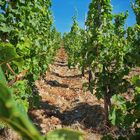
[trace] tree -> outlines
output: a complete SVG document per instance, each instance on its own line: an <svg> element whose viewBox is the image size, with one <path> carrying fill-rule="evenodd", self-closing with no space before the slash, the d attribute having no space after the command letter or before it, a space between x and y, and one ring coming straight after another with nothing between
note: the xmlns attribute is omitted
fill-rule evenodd
<svg viewBox="0 0 140 140"><path fill-rule="evenodd" d="M68 34L64 36L64 45L67 51L69 57L68 58L68 65L69 67L79 65L81 60L81 58L80 53L82 44L81 35L81 30L79 26L77 20L76 22L76 18L74 15L73 20L73 25L72 25L70 33L68 33Z"/></svg>
<svg viewBox="0 0 140 140"><path fill-rule="evenodd" d="M107 125L109 124L109 112L111 108L111 97L116 94L125 93L126 89L129 84L128 83L124 78L124 76L128 74L129 70L129 66L125 63L125 59L126 55L130 51L130 47L127 43L125 36L124 24L127 17L127 14L123 14L123 13L120 14L115 16L115 23L113 23L112 19L113 21L112 7L110 3L110 0L93 0L90 5L89 8L88 16L86 24L87 26L87 31L89 35L88 42L87 62L89 65L91 70L94 74L93 79L91 83L91 91L94 89L96 95L99 99L101 98L105 99L104 100L105 120Z"/></svg>

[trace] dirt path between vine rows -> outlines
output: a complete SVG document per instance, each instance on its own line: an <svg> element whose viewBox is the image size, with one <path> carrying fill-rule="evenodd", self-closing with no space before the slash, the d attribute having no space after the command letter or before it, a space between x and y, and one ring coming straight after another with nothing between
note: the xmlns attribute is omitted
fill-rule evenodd
<svg viewBox="0 0 140 140"><path fill-rule="evenodd" d="M35 109L30 112L33 121L43 134L46 134L48 131L53 130L57 128L70 128L74 130L78 130L84 132L85 134L85 139L88 140L100 140L101 135L98 133L104 131L104 115L102 106L102 102L97 100L94 95L93 95L89 92L85 92L82 87L83 83L87 80L86 78L82 78L80 74L80 71L76 68L69 69L67 65L67 56L65 51L62 47L58 52L53 65L50 65L50 69L46 74L45 78L36 82L37 87L40 95L42 99L41 100L41 106L39 109Z"/></svg>

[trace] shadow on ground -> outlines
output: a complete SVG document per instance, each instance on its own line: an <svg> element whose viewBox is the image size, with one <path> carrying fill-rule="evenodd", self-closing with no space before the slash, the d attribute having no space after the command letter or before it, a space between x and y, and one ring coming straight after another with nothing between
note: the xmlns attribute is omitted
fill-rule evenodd
<svg viewBox="0 0 140 140"><path fill-rule="evenodd" d="M83 76L80 74L76 75L64 76L63 76L58 73L52 72L52 75L62 78L81 78Z"/></svg>
<svg viewBox="0 0 140 140"><path fill-rule="evenodd" d="M103 126L104 122L104 115L103 108L99 105L90 105L86 103L80 103L74 107L73 106L70 110L66 110L63 112L59 111L61 110L60 108L50 104L47 102L41 102L41 109L45 110L44 111L42 115L45 115L45 118L48 118L55 117L61 120L61 125L66 126L70 126L78 122L81 125L85 128L91 128L95 130L98 130L100 126ZM42 120L37 120L35 121L39 124L41 124ZM37 117L32 115L32 119Z"/></svg>
<svg viewBox="0 0 140 140"><path fill-rule="evenodd" d="M56 63L53 65L63 67L68 67L68 64L60 63Z"/></svg>
<svg viewBox="0 0 140 140"><path fill-rule="evenodd" d="M70 87L66 84L59 83L57 80L48 80L44 79L45 83L53 87L59 87L63 88L67 88Z"/></svg>
<svg viewBox="0 0 140 140"><path fill-rule="evenodd" d="M64 88L68 88L73 91L75 92L81 89L77 88L73 88L71 87L67 84L60 83L56 80L46 80L44 77L45 84L47 84L51 86L52 87L57 87ZM70 77L74 78L75 77L75 78L81 76L79 75L75 75L77 76L69 76L70 79ZM65 77L69 77L67 76L61 76L65 78ZM59 73L58 75L60 76Z"/></svg>
<svg viewBox="0 0 140 140"><path fill-rule="evenodd" d="M102 124L104 120L103 109L100 105L90 105L86 103L79 103L79 104L70 110L63 112L63 118L62 123L65 125L70 125L76 122L78 122L83 125L84 125L85 128L96 128L101 124Z"/></svg>

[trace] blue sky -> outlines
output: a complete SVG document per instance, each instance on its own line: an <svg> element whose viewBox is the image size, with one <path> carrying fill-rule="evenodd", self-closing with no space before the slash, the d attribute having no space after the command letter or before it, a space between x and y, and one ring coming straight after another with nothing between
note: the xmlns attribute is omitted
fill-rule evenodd
<svg viewBox="0 0 140 140"><path fill-rule="evenodd" d="M55 24L56 28L62 33L67 32L69 31L72 24L72 17L75 13L75 9L79 10L78 11L78 20L80 27L84 28L84 21L85 13L87 13L89 4L92 1L90 0L52 0L52 11L54 16ZM125 12L127 9L129 12L129 16L126 23L128 25L126 26L131 26L135 24L135 16L132 9L131 8L130 1L133 1L131 0L112 0L111 2L113 6L113 13Z"/></svg>

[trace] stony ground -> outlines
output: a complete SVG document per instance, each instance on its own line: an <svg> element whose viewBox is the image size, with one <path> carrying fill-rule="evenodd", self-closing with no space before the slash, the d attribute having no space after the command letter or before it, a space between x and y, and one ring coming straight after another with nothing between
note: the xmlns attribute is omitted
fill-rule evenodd
<svg viewBox="0 0 140 140"><path fill-rule="evenodd" d="M57 128L70 128L72 129L81 131L85 133L85 139L88 140L100 140L101 135L97 133L99 132L103 132L105 130L104 125L104 115L102 106L102 101L99 101L89 92L84 91L82 87L83 83L87 81L86 78L82 78L79 70L76 68L69 69L67 65L67 56L63 48L61 48L58 52L55 61L53 65L50 65L50 69L46 74L45 78L36 82L37 87L40 95L42 99L41 100L41 106L39 109L35 109L30 112L32 118L36 125L41 131L45 135L48 131L53 130Z"/></svg>

